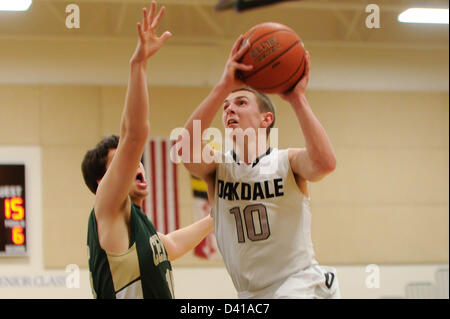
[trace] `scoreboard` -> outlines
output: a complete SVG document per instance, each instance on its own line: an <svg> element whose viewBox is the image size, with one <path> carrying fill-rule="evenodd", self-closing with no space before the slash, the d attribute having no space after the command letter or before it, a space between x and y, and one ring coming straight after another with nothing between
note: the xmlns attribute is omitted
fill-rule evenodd
<svg viewBox="0 0 450 319"><path fill-rule="evenodd" d="M0 164L0 256L24 256L27 254L26 245L26 211L25 176L25 165L20 165Z"/></svg>

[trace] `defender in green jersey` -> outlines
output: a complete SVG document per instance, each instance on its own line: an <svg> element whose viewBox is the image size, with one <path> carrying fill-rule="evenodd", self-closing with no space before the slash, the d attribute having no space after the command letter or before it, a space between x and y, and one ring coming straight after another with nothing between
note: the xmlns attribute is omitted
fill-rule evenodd
<svg viewBox="0 0 450 319"><path fill-rule="evenodd" d="M149 13L143 8L143 22L137 24L139 39L136 50L130 61L130 74L125 106L121 117L120 138L114 135L104 138L97 146L86 153L82 163L83 177L88 188L96 195L94 207L89 217L88 232L89 266L94 298L173 298L172 269L170 262L195 247L212 229L212 220L209 216L191 225L168 234L157 233L154 226L141 209L143 201L148 192L144 169L140 161L149 133L149 109L146 73L147 60L156 53L171 36L170 32L164 32L160 37L156 36L155 31L165 11L163 6L155 18L156 4L153 0Z"/></svg>
<svg viewBox="0 0 450 319"><path fill-rule="evenodd" d="M152 223L138 205L132 204L130 220L130 248L122 254L107 253L100 245L97 234L97 224L94 209L90 215L88 225L88 237L89 267L94 297L101 298L160 298L169 299L174 297L172 278L172 268L165 248Z"/></svg>

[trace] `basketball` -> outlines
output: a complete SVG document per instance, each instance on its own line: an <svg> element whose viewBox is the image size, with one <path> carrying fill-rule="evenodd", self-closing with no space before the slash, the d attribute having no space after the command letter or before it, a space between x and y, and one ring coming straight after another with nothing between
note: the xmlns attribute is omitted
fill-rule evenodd
<svg viewBox="0 0 450 319"><path fill-rule="evenodd" d="M290 28L282 24L271 22L267 22L254 26L244 34L243 46L250 40L251 47L242 58L240 62L254 67L251 71L240 71L239 76L247 85L259 91L266 93L283 93L293 88L302 76L305 68L305 52L303 43L298 35Z"/></svg>

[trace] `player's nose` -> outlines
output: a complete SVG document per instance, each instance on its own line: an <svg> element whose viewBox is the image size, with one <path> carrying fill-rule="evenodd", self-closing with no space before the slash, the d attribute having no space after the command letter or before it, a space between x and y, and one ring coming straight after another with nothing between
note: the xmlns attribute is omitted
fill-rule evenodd
<svg viewBox="0 0 450 319"><path fill-rule="evenodd" d="M227 107L226 112L228 114L234 114L236 111L236 105L233 103L232 103Z"/></svg>

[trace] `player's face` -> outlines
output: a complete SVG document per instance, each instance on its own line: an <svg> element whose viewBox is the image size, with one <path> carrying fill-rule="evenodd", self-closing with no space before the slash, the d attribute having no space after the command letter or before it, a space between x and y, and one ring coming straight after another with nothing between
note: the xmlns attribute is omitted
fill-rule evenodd
<svg viewBox="0 0 450 319"><path fill-rule="evenodd" d="M140 161L137 167L135 178L129 189L129 195L133 201L133 199L140 199L147 196L148 192L148 185L145 176L145 171L143 166L141 162ZM108 154L108 158L106 166L107 170L108 169L110 164L111 163L116 151L116 149L111 149Z"/></svg>
<svg viewBox="0 0 450 319"><path fill-rule="evenodd" d="M258 132L258 128L262 127L262 121L264 118L264 114L260 112L255 95L251 92L243 90L230 93L224 101L222 106L223 110L222 120L224 127L233 129L240 128L244 131L249 128L253 128L256 135Z"/></svg>

